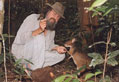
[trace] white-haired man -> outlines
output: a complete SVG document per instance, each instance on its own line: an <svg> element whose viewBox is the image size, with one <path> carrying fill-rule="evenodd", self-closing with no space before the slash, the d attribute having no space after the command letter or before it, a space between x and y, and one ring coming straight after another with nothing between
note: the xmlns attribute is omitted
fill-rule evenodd
<svg viewBox="0 0 119 82"><path fill-rule="evenodd" d="M40 15L41 14L32 14L27 17L23 22L17 33L16 37L12 45L12 52L16 59L23 59L22 63L25 65L28 65L28 68L32 69L30 70L35 70L35 69L44 67L53 65L61 61L65 58L65 54L66 50L65 47L54 44L54 39L55 33L54 28L57 23L61 17L64 18L63 13L64 15L64 6L59 2L55 2L53 5L47 4L51 9L48 11L44 19L40 20L38 19ZM29 63L23 60L26 59L32 62L34 64L27 64Z"/></svg>

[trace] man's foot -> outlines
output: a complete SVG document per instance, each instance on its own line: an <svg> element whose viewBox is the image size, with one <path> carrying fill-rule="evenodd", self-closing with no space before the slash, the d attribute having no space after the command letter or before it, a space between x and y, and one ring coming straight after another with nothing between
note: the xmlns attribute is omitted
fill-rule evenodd
<svg viewBox="0 0 119 82"><path fill-rule="evenodd" d="M31 71L33 71L29 68L31 67L30 64L23 64L23 68L24 68L27 75L31 78Z"/></svg>

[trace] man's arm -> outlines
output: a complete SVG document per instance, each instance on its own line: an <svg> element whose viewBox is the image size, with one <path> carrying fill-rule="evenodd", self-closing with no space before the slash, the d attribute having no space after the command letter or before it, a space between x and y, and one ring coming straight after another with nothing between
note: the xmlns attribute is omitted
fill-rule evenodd
<svg viewBox="0 0 119 82"><path fill-rule="evenodd" d="M40 21L39 28L35 30L32 32L32 36L35 36L43 32L44 32L44 31L46 27L46 19L44 19Z"/></svg>
<svg viewBox="0 0 119 82"><path fill-rule="evenodd" d="M55 31L53 31L51 35L52 37L52 39L50 45L50 50L55 50L56 51L60 54L62 54L66 53L66 48L62 46L56 45L54 41L55 33Z"/></svg>
<svg viewBox="0 0 119 82"><path fill-rule="evenodd" d="M36 29L36 30L32 32L32 36L35 36L43 32L44 31L40 28Z"/></svg>

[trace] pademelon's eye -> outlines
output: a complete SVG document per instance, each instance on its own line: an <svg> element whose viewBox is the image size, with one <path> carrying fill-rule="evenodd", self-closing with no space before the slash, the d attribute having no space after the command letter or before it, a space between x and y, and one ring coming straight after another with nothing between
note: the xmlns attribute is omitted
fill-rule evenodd
<svg viewBox="0 0 119 82"><path fill-rule="evenodd" d="M70 47L65 47L67 50L68 52L70 49Z"/></svg>

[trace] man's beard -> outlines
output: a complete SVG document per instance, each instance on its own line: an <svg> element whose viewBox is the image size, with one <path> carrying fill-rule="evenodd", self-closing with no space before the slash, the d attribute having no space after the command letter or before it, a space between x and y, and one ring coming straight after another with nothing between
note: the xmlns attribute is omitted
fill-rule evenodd
<svg viewBox="0 0 119 82"><path fill-rule="evenodd" d="M47 20L46 24L47 24L46 28L47 30L51 30L51 31L55 30L56 22L57 21L53 18L49 18L51 19Z"/></svg>

